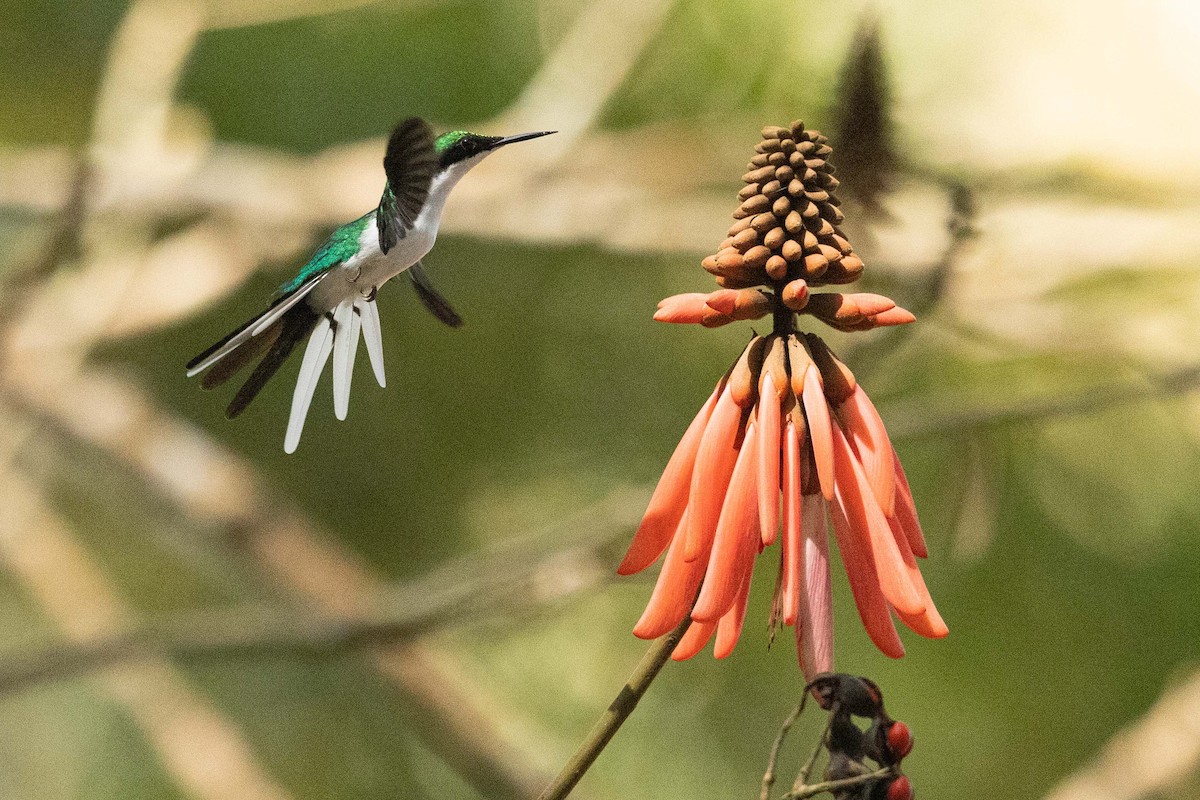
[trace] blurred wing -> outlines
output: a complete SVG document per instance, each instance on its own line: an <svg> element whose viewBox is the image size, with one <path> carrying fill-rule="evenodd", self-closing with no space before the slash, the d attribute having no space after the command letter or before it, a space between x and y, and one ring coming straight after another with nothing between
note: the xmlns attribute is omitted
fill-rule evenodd
<svg viewBox="0 0 1200 800"><path fill-rule="evenodd" d="M463 326L463 320L451 305L448 300L433 287L419 260L405 272L412 280L418 296L424 305L435 317L448 326L456 328Z"/></svg>
<svg viewBox="0 0 1200 800"><path fill-rule="evenodd" d="M376 215L380 249L385 254L401 240L413 225L428 195L431 182L439 167L432 129L421 118L408 118L397 125L390 136L383 163L387 181Z"/></svg>

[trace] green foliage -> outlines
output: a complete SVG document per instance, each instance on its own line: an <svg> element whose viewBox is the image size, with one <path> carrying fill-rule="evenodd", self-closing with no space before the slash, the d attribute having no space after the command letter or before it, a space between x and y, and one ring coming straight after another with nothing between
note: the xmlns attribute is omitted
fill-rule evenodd
<svg viewBox="0 0 1200 800"><path fill-rule="evenodd" d="M822 20L811 15L811 4L796 2L769 4L744 1L714 3L703 0L686 0L676 3L658 39L636 66L636 78L628 81L606 109L606 123L623 128L661 122L748 116L784 124L804 109L806 122L818 122L818 115L826 111L828 94L834 82L833 61L844 43L843 19ZM783 24L789 35L777 36L774 31Z"/></svg>
<svg viewBox="0 0 1200 800"><path fill-rule="evenodd" d="M496 113L517 96L540 62L528 3L494 3L483 0L458 0L442 3L415 3L393 8L382 4L339 14L208 34L194 56L183 89L183 100L198 105L211 117L219 138L311 153L334 142L382 135L404 116L420 116L446 124L482 120Z"/></svg>

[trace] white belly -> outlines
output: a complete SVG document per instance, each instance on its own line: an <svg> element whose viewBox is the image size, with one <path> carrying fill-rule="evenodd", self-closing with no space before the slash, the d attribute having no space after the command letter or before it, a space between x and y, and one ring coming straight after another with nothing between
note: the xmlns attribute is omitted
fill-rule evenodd
<svg viewBox="0 0 1200 800"><path fill-rule="evenodd" d="M379 248L377 227L372 220L364 229L360 237L360 248L357 254L342 264L332 269L310 295L309 304L316 309L330 310L343 300L369 296L387 281L405 271L431 251L436 238L436 230L418 224L385 255Z"/></svg>
<svg viewBox="0 0 1200 800"><path fill-rule="evenodd" d="M308 302L315 309L328 311L344 300L368 296L385 282L406 270L429 253L435 242L443 207L451 190L461 177L491 151L486 151L469 159L461 161L438 173L432 181L427 198L413 226L401 240L385 256L379 249L377 227L373 220L364 229L359 239L360 247L358 254L334 269L313 291Z"/></svg>

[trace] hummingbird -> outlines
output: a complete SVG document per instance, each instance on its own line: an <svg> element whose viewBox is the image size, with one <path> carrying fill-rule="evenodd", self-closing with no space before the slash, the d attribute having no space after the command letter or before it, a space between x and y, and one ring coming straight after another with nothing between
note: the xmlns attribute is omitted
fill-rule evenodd
<svg viewBox="0 0 1200 800"><path fill-rule="evenodd" d="M296 450L318 380L332 354L334 408L337 419L346 419L354 363L361 333L376 380L382 388L386 386L379 315L376 302L379 287L400 273L409 276L423 305L440 321L452 327L462 326L462 318L432 284L421 262L434 246L446 199L462 177L491 153L504 146L548 135L556 131L540 131L508 136L489 136L458 130L436 136L426 121L414 117L398 122L389 137L383 163L386 180L378 207L355 220L337 228L296 274L278 289L267 308L188 362L187 377L209 370L200 381L205 390L221 385L258 357L262 358L227 406L226 417L239 417L305 336L309 338L294 391L284 446L288 454Z"/></svg>

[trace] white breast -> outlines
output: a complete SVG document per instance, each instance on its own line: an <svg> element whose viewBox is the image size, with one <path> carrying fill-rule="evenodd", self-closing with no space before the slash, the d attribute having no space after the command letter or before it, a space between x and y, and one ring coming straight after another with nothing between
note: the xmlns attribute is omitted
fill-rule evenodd
<svg viewBox="0 0 1200 800"><path fill-rule="evenodd" d="M429 194L412 229L385 255L380 251L377 226L373 221L365 227L360 237L360 252L334 270L313 292L310 302L316 308L332 309L343 300L364 296L406 270L429 253L435 243L443 209L451 190L472 167L480 162L491 151L487 151L476 156L453 165L434 177Z"/></svg>

